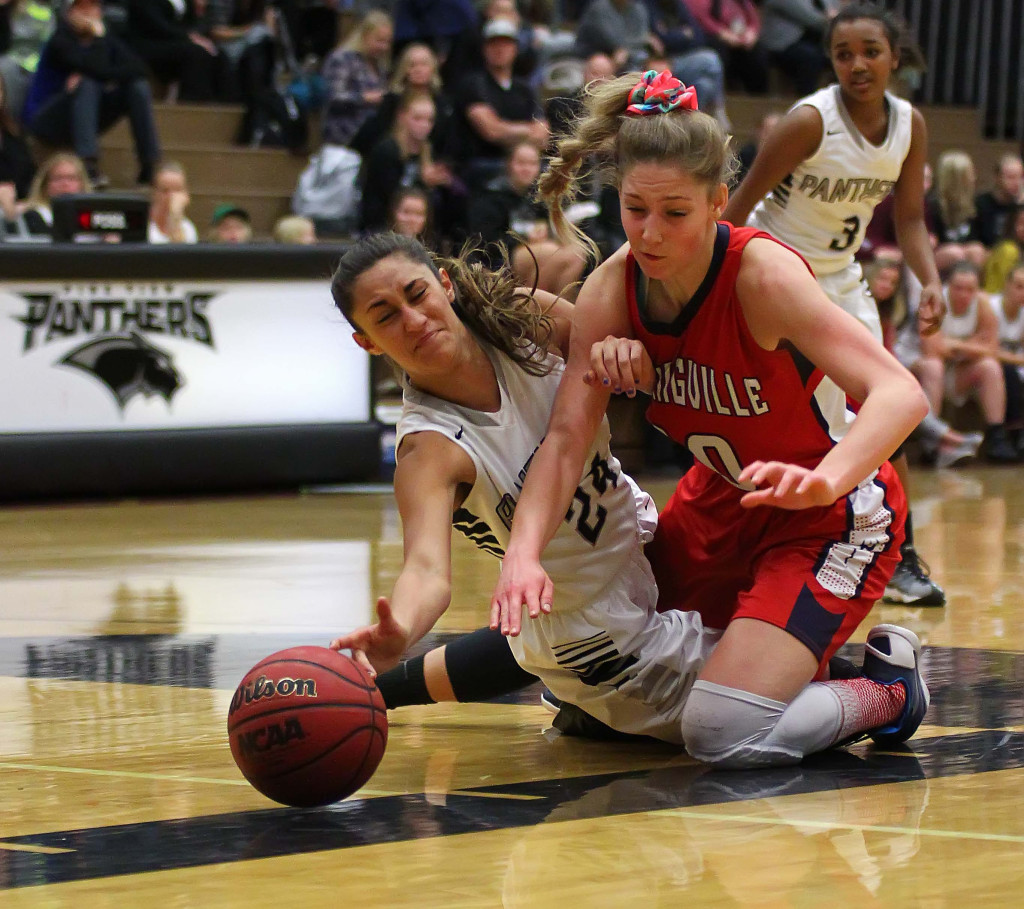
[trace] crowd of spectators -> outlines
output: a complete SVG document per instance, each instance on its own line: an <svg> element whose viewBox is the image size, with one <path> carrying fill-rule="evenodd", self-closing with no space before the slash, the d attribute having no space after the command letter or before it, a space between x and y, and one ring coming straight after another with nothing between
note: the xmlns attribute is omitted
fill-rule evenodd
<svg viewBox="0 0 1024 909"><path fill-rule="evenodd" d="M305 107L317 129L308 145L346 148L357 165L336 171L352 183L347 211L325 220L298 212L275 223L270 235L276 242L301 244L389 227L447 251L478 237L480 259L491 262L503 243L520 278L560 292L583 276L586 264L576 251L559 243L533 199L534 184L555 142L583 106L583 85L631 69L668 68L696 88L701 105L727 125L726 91L808 93L828 79L821 34L843 0L371 0L357 4L342 0L0 0L0 219L5 237L44 241L53 229L52 198L105 187L98 137L116 121L129 118L138 165L137 189L150 193L150 243L247 243L255 236L244 202L225 201L204 224L190 219L188 176L181 164L163 159L152 99L255 104L269 91L288 96ZM1018 155L1004 156L983 193L970 155L950 149L937 158L925 210L952 317L939 335L922 340L915 329L916 286L903 265L893 225L891 197L878 207L862 252L876 296L882 304L888 341L920 378L937 413L973 394L986 421L1005 427L1005 460L1024 457L1020 370L1024 369L1024 164ZM590 177L581 179L570 218L607 254L623 242L615 190ZM971 438L946 427L924 446L940 465L970 448ZM782 110L768 108L757 135L739 152L746 167Z"/></svg>
<svg viewBox="0 0 1024 909"><path fill-rule="evenodd" d="M153 107L154 98L192 103L241 102L249 111L263 108L268 93L297 102L317 129L307 144L346 146L361 155L359 210L312 226L327 236L341 224L362 231L395 225L425 204L422 227L443 248L460 244L488 206L487 224L513 229L523 220L512 208L495 214L496 199L516 207L508 188L524 143L543 156L556 138L544 104L554 94L573 95L587 77L601 78L632 68L669 66L697 87L702 106L727 123L726 87L758 93L768 91L768 71L775 61L760 35L771 17L799 15L782 4L735 0L368 0L79 0L0 0L0 204L8 236L45 236L46 220L24 217L46 206L28 195L36 167L55 152L74 152L84 172L78 190L102 190L110 184L101 162L100 137L120 119L129 119L138 167L135 189L152 193L151 241L188 243L218 235L218 224L194 225L187 215L187 175L179 165L165 165ZM595 191L579 209L581 220L603 245L616 239L612 198ZM539 258L553 281L579 272L578 263L547 236Z"/></svg>
<svg viewBox="0 0 1024 909"><path fill-rule="evenodd" d="M985 446L988 460L1014 464L1024 460L1024 231L1024 161L1019 154L1006 154L997 161L989 190L979 193L975 163L967 152L952 148L940 153L933 173L926 167L925 218L942 279L948 314L937 334L922 337L916 322L916 303L920 288L903 262L894 228L891 196L877 207L861 252L883 317L887 339L899 359L918 377L935 413L958 414L972 398L981 423L994 441ZM937 434L924 441L925 455L944 467L972 449L959 434L942 438Z"/></svg>

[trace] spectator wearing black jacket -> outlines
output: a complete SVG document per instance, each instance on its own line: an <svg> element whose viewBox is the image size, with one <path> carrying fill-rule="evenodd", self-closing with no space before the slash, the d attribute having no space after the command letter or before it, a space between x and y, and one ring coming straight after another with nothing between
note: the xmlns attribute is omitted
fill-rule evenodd
<svg viewBox="0 0 1024 909"><path fill-rule="evenodd" d="M177 3L167 0L127 0L128 22L126 40L151 69L156 78L166 83L178 83L178 98L184 101L207 102L215 99L219 51L211 39L200 32L194 0L181 0Z"/></svg>
<svg viewBox="0 0 1024 909"><path fill-rule="evenodd" d="M533 196L541 169L540 152L530 140L522 140L513 147L507 156L505 173L489 182L483 190L472 195L468 207L468 226L470 235L483 241L477 256L492 268L501 264L502 258L498 244L504 244L509 250L512 269L521 285L532 286L535 282L540 289L560 294L583 275L585 256L573 246L563 246L553 235L549 226L547 207Z"/></svg>
<svg viewBox="0 0 1024 909"><path fill-rule="evenodd" d="M1024 162L1019 154L1005 154L999 160L995 169L996 182L993 189L977 196L975 200L977 235L980 242L986 247L992 249L1004 236L1007 217L1016 213L1019 206L1024 200Z"/></svg>
<svg viewBox="0 0 1024 909"><path fill-rule="evenodd" d="M99 136L127 113L130 120L139 167L138 184L151 184L155 167L161 156L145 65L134 52L104 28L101 0L72 0L44 49L26 101L23 117L31 133L45 143L55 146L72 145L77 156L83 160L94 186L99 188L107 182L99 171Z"/></svg>
<svg viewBox="0 0 1024 909"><path fill-rule="evenodd" d="M429 139L435 120L435 106L430 94L426 92L413 92L404 96L398 107L394 126L390 134L381 139L364 159L360 176L362 194L360 229L366 232L386 230L393 196L401 187L420 186L433 194L442 192L453 183L452 173L446 165L432 161Z"/></svg>
<svg viewBox="0 0 1024 909"><path fill-rule="evenodd" d="M31 154L21 135L21 129L7 104L7 95L5 81L0 76L0 212L5 219L13 221L17 215L16 201L25 198L29 190L35 169Z"/></svg>

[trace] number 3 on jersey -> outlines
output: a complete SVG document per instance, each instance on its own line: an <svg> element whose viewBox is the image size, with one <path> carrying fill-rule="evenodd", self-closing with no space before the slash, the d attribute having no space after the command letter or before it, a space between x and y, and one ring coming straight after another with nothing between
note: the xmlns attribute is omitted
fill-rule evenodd
<svg viewBox="0 0 1024 909"><path fill-rule="evenodd" d="M748 491L755 489L754 485L748 482L740 482L739 477L743 467L740 463L737 455L729 442L722 436L702 434L693 434L687 437L687 447L696 460L738 488Z"/></svg>
<svg viewBox="0 0 1024 909"><path fill-rule="evenodd" d="M856 216L852 216L843 220L845 226L840 237L833 239L828 248L833 251L844 251L850 248L857 238L860 228L860 219Z"/></svg>

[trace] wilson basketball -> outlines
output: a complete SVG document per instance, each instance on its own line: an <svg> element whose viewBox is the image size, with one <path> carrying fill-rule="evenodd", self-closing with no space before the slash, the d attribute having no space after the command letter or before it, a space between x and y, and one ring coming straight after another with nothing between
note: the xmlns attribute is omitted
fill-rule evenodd
<svg viewBox="0 0 1024 909"><path fill-rule="evenodd" d="M229 710L227 727L232 754L243 775L259 792L282 804L299 807L323 805L346 798L366 783L376 769L384 753L388 732L386 709L380 693L367 672L351 658L328 648L305 646L283 650L266 657L248 672L236 691Z"/></svg>

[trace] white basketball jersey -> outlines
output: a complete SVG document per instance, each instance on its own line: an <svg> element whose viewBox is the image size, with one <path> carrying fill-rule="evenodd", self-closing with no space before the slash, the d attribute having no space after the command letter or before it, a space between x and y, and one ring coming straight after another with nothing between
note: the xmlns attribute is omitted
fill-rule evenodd
<svg viewBox="0 0 1024 909"><path fill-rule="evenodd" d="M396 448L407 434L427 430L441 433L464 449L476 465L476 483L454 516L453 525L479 548L502 557L507 546L514 512L530 461L546 434L548 421L564 366L560 358L548 355L554 369L544 377L531 376L489 345L484 345L494 366L501 395L501 407L496 413L485 413L456 405L409 387L405 389L403 412L396 430ZM610 431L605 417L589 455L568 514L544 552L542 562L555 587L560 611L572 610L593 601L634 551L650 539L657 524L657 510L652 500L625 474L609 449Z"/></svg>
<svg viewBox="0 0 1024 909"><path fill-rule="evenodd" d="M990 302L999 320L999 344L1002 349L1015 353L1024 353L1024 307L1019 311L1016 318L1011 321L1006 316L1002 303L1002 295L990 295Z"/></svg>
<svg viewBox="0 0 1024 909"><path fill-rule="evenodd" d="M867 226L878 203L893 190L910 147L912 122L912 107L910 103L886 93L889 114L887 135L881 146L872 145L857 129L843 103L838 84L834 84L800 100L793 106L808 105L818 110L823 122L822 140L817 150L774 188L754 209L748 223L770 233L799 252L809 263L817 276L832 274L849 266L862 243Z"/></svg>
<svg viewBox="0 0 1024 909"><path fill-rule="evenodd" d="M568 513L542 554L542 563L554 585L553 612L525 620L521 635L507 640L521 667L539 676L554 694L618 730L682 744L681 716L691 685L721 632L705 630L697 612L656 612L657 585L640 545L650 540L658 522L654 503L623 471L609 450L610 430L605 418L587 459ZM408 433L437 431L463 448L476 466L476 479L468 496L453 516L453 525L482 549L502 558L507 546L513 516L529 463L543 439L563 368L562 360L549 354L552 373L542 377L530 376L502 354L484 344L493 365L502 397L499 411L482 414L407 387L397 433L397 445Z"/></svg>

